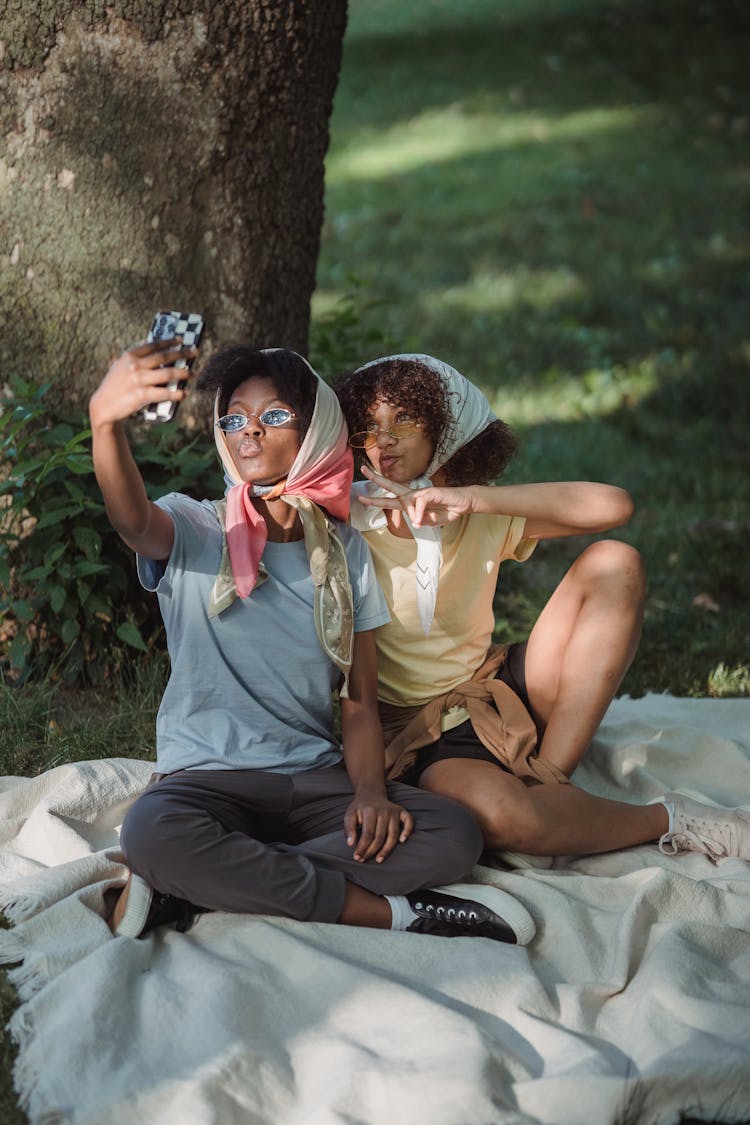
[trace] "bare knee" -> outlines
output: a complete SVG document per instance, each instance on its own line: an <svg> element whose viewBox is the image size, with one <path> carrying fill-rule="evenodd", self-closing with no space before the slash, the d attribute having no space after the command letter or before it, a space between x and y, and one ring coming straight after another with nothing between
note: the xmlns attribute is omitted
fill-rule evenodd
<svg viewBox="0 0 750 1125"><path fill-rule="evenodd" d="M422 774L419 785L431 791L451 797L469 811L479 827L485 848L526 851L541 827L531 792L520 779L493 764L467 760L444 760L431 765Z"/></svg>
<svg viewBox="0 0 750 1125"><path fill-rule="evenodd" d="M486 848L493 850L510 850L534 854L537 849L536 845L541 833L543 826L537 822L536 813L532 803L525 799L494 803L493 807L488 807L480 821Z"/></svg>
<svg viewBox="0 0 750 1125"><path fill-rule="evenodd" d="M476 793L466 802L480 829L485 848L495 850L501 849L525 851L533 847L533 840L538 830L535 820L535 813L524 786L520 784L511 788L506 792L502 787L490 787L488 792L482 794Z"/></svg>
<svg viewBox="0 0 750 1125"><path fill-rule="evenodd" d="M630 545L618 540L600 540L589 546L581 555L575 564L582 581L591 589L597 589L606 592L607 597L617 597L635 606L641 605L645 597L645 567L640 552Z"/></svg>

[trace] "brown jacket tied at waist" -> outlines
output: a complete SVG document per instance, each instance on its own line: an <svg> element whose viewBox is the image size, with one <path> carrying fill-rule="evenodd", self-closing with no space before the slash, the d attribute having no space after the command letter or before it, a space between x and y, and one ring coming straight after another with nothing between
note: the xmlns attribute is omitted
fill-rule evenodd
<svg viewBox="0 0 750 1125"><path fill-rule="evenodd" d="M536 782L568 784L570 779L556 766L537 756L537 735L533 720L525 706L509 686L494 676L505 662L509 645L491 647L485 660L471 678L421 707L401 707L380 703L380 714L386 745L386 774L391 781L402 777L413 765L420 749L437 741L441 735L441 716L450 709L459 706L467 711L475 732L482 743L510 772L522 779Z"/></svg>

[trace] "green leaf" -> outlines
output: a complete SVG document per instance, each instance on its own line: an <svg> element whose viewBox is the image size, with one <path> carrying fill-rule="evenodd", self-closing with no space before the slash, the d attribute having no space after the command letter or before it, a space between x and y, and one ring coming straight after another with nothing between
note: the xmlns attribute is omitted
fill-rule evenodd
<svg viewBox="0 0 750 1125"><path fill-rule="evenodd" d="M12 472L12 476L20 483L25 481L26 477L33 476L46 464L46 459L42 457L36 457L28 460L16 463L13 467Z"/></svg>
<svg viewBox="0 0 750 1125"><path fill-rule="evenodd" d="M47 431L48 442L52 442L56 445L61 445L70 441L73 436L73 429L68 423L59 423L51 429Z"/></svg>
<svg viewBox="0 0 750 1125"><path fill-rule="evenodd" d="M90 475L93 471L93 464L90 456L82 454L69 457L66 462L66 467L72 472L77 475Z"/></svg>
<svg viewBox="0 0 750 1125"><path fill-rule="evenodd" d="M69 619L64 622L61 632L62 641L67 644L73 641L77 637L80 632L80 626L77 620L73 619Z"/></svg>
<svg viewBox="0 0 750 1125"><path fill-rule="evenodd" d="M121 641L141 651L148 652L148 650L135 623L131 621L127 621L117 627L116 634Z"/></svg>
<svg viewBox="0 0 750 1125"><path fill-rule="evenodd" d="M30 622L33 618L35 613L34 609L27 599L16 599L11 604L11 610L15 617L20 621L26 623Z"/></svg>
<svg viewBox="0 0 750 1125"><path fill-rule="evenodd" d="M78 547L89 559L97 557L101 553L102 540L100 534L92 528L85 526L78 526L73 529L73 537L74 541Z"/></svg>
<svg viewBox="0 0 750 1125"><path fill-rule="evenodd" d="M20 570L18 576L23 583L30 582L36 583L43 582L47 579L52 571L51 567L40 565L28 570L24 569Z"/></svg>
<svg viewBox="0 0 750 1125"><path fill-rule="evenodd" d="M66 550L66 544L63 542L58 542L48 549L44 558L44 565L49 568L52 568L64 554Z"/></svg>
<svg viewBox="0 0 750 1125"><path fill-rule="evenodd" d="M56 509L48 509L41 515L35 527L41 529L52 525L81 512L81 504L72 505L68 504L64 504Z"/></svg>
<svg viewBox="0 0 750 1125"><path fill-rule="evenodd" d="M30 639L24 634L18 633L9 646L8 653L12 667L16 670L22 669L25 665L30 648Z"/></svg>
<svg viewBox="0 0 750 1125"><path fill-rule="evenodd" d="M92 593L85 602L85 609L87 618L98 616L108 622L112 620L113 614L113 610L112 606L96 593Z"/></svg>
<svg viewBox="0 0 750 1125"><path fill-rule="evenodd" d="M81 560L73 565L72 570L73 574L78 577L82 577L106 571L108 567L106 563Z"/></svg>
<svg viewBox="0 0 750 1125"><path fill-rule="evenodd" d="M0 587L7 589L10 584L10 567L6 559L0 554Z"/></svg>
<svg viewBox="0 0 750 1125"><path fill-rule="evenodd" d="M59 585L50 586L50 607L55 614L59 613L65 603L66 595L66 591L64 587Z"/></svg>
<svg viewBox="0 0 750 1125"><path fill-rule="evenodd" d="M70 479L65 479L63 482L63 486L71 499L80 503L85 503L87 496L85 489L81 487L81 485L75 481Z"/></svg>

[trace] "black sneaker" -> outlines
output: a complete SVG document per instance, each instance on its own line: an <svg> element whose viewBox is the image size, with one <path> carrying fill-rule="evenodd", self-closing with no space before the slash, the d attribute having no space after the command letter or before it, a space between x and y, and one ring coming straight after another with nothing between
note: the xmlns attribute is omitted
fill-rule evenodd
<svg viewBox="0 0 750 1125"><path fill-rule="evenodd" d="M513 944L526 945L535 935L535 924L527 910L509 894L497 888L485 885L457 884L444 887L440 890L429 889L410 893L406 897L411 907L419 917L408 927L408 931L445 937L478 936Z"/></svg>
<svg viewBox="0 0 750 1125"><path fill-rule="evenodd" d="M191 928L200 910L182 899L155 891L139 875L131 874L116 904L109 923L113 935L135 938L143 938L152 930L163 925L172 925L180 932L186 932Z"/></svg>

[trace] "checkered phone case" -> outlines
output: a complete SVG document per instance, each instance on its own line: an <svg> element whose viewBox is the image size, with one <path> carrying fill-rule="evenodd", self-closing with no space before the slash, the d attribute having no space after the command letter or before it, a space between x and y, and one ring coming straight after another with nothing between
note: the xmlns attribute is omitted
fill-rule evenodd
<svg viewBox="0 0 750 1125"><path fill-rule="evenodd" d="M160 311L155 316L147 337L147 342L181 336L184 347L198 346L203 329L203 319L200 314L171 311ZM164 401L159 403L152 403L142 409L141 415L144 420L150 422L167 422L172 420L179 403L172 401ZM172 366L187 368L192 364L192 359L178 359ZM170 390L185 386L184 380L173 381L166 384Z"/></svg>

